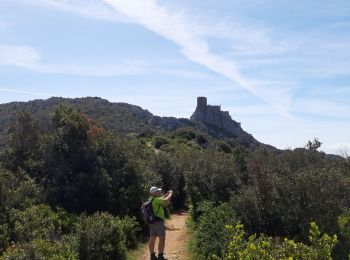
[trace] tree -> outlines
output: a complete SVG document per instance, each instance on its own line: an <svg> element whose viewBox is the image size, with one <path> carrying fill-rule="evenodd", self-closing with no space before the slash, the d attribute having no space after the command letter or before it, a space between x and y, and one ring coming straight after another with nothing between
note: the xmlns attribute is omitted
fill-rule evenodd
<svg viewBox="0 0 350 260"><path fill-rule="evenodd" d="M106 182L100 187L107 191L107 200L105 201L107 209L114 214L121 215L129 215L138 216L140 211L139 209L142 202L144 193L142 185L143 183L141 172L137 158L134 158L134 154L133 150L140 149L136 144L128 144L113 134L102 135L97 142L97 176L105 176Z"/></svg>
<svg viewBox="0 0 350 260"><path fill-rule="evenodd" d="M314 138L313 141L311 141L309 140L306 145L306 148L311 151L315 151L319 148L321 147L322 143L316 138Z"/></svg>
<svg viewBox="0 0 350 260"><path fill-rule="evenodd" d="M39 186L29 177L22 173L18 173L14 174L4 169L0 168L0 254L3 249L8 247L10 242L14 240L16 236L14 231L14 227L13 218L11 217L11 213L14 209L23 210L36 204L44 201L44 197L43 192Z"/></svg>
<svg viewBox="0 0 350 260"><path fill-rule="evenodd" d="M105 203L100 205L101 200L105 200L108 190L104 187L108 179L106 175L98 171L97 166L97 155L95 139L99 137L100 132L90 129L95 126L79 111L69 107L61 106L55 110L52 118L54 129L53 134L47 137L45 157L45 174L44 183L48 190L48 195L49 202L53 205L59 205L71 212L83 212L81 211L93 212L97 210L106 210Z"/></svg>
<svg viewBox="0 0 350 260"><path fill-rule="evenodd" d="M48 198L51 205L61 206L70 212L78 213L85 212L90 214L99 211L108 211L115 214L122 215L130 214L137 215L142 199L143 192L142 180L137 161L133 152L134 144L129 144L112 133L106 132L90 119L79 111L68 107L60 106L54 113L53 117L54 133L47 138L45 165L45 185L48 190Z"/></svg>
<svg viewBox="0 0 350 260"><path fill-rule="evenodd" d="M247 185L243 186L239 193L232 196L231 202L233 207L236 211L238 216L251 233L263 233L274 236L287 236L292 238L296 237L302 241L306 241L308 230L308 223L315 220L325 232L332 233L337 233L337 218L348 206L350 202L350 179L348 173L343 172L341 168L337 165L326 161L320 162L320 160L309 160L310 152L299 150L297 151L288 151L283 155L276 155L270 154L265 156L261 155L248 160L248 167L250 174L250 179ZM298 163L296 158L302 158Z"/></svg>
<svg viewBox="0 0 350 260"><path fill-rule="evenodd" d="M40 151L40 132L39 123L29 112L25 111L20 111L15 114L14 119L9 129L9 133L8 148L2 157L1 160L6 168L12 171L23 171L33 177L35 177L37 172L41 165L40 156L41 152Z"/></svg>
<svg viewBox="0 0 350 260"><path fill-rule="evenodd" d="M172 199L172 203L173 209L183 209L186 205L187 194L185 188L186 183L184 174L185 168L181 161L182 158L179 156L173 156L164 152L160 152L154 156L152 168L156 174L159 178L159 183L155 183L152 185L158 185L162 187L164 191L172 190L174 191L174 195Z"/></svg>

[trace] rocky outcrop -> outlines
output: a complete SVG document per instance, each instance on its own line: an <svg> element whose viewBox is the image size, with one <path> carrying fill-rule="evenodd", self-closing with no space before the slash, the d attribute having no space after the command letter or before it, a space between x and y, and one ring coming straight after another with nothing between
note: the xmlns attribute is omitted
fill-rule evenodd
<svg viewBox="0 0 350 260"><path fill-rule="evenodd" d="M229 139L233 140L237 143L249 148L254 149L262 146L272 150L277 149L268 145L263 144L258 141L250 134L244 131L241 127L241 123L237 122L231 118L228 111L221 111L221 106L217 106L207 105L207 97L198 97L196 110L190 118L191 122L196 123L201 125L200 128L206 132L209 133L217 138Z"/></svg>
<svg viewBox="0 0 350 260"><path fill-rule="evenodd" d="M240 123L233 120L230 115L228 111L221 111L221 106L217 106L207 105L207 97L197 97L197 106L195 111L191 117L191 121L199 121L203 123L208 124L226 132L236 137L246 134L242 129Z"/></svg>

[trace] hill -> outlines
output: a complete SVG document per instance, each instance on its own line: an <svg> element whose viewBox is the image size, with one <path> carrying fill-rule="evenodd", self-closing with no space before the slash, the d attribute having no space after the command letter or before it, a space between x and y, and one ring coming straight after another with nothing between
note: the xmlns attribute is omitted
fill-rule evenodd
<svg viewBox="0 0 350 260"><path fill-rule="evenodd" d="M227 112L223 112L219 110L212 112L208 118L198 116L203 108L198 106L191 119L168 117L159 117L138 106L125 103L112 103L107 100L96 97L77 98L73 99L57 97L53 97L46 100L35 100L27 102L14 102L0 105L0 146L4 145L6 136L12 119L17 111L25 110L31 113L38 118L41 124L48 124L50 115L56 107L62 104L77 108L98 124L108 130L114 131L123 136L129 136L155 134L173 131L179 128L189 127L210 135L218 139L229 139L248 148L254 149L261 146L267 147L270 149L277 149L271 146L265 145L259 142L251 135L246 132L241 128L240 124L231 119ZM212 106L206 106L210 111Z"/></svg>

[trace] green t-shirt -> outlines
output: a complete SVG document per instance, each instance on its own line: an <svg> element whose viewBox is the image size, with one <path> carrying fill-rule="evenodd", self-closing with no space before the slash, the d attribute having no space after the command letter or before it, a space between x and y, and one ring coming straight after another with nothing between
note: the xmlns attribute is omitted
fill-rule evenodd
<svg viewBox="0 0 350 260"><path fill-rule="evenodd" d="M151 199L153 198L152 204L152 208L155 216L163 220L165 220L164 207L164 201L161 199L157 197L152 197Z"/></svg>

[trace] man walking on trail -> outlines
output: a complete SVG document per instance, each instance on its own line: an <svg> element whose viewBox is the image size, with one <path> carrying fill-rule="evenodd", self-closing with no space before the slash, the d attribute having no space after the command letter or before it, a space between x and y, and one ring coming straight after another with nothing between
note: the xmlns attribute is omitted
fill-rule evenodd
<svg viewBox="0 0 350 260"><path fill-rule="evenodd" d="M164 258L165 238L165 227L164 223L165 219L164 207L170 200L173 195L173 190L168 191L165 195L162 196L162 190L154 186L150 188L151 200L152 209L155 217L155 220L150 223L149 226L150 230L149 249L151 257L151 260L167 260ZM158 257L156 257L154 249L155 245L155 241L157 236L159 237L158 252Z"/></svg>

